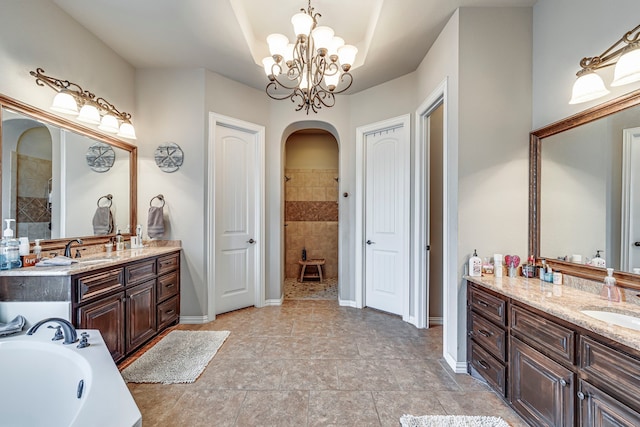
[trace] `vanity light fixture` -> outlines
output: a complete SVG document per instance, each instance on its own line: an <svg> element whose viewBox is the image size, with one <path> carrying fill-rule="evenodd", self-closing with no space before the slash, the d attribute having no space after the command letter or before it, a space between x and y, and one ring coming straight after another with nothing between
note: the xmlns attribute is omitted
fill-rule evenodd
<svg viewBox="0 0 640 427"><path fill-rule="evenodd" d="M65 114L77 116L77 120L90 124L97 125L100 130L110 133L115 133L122 138L136 139L135 131L131 121L131 113L121 112L111 103L87 90L82 89L78 84L45 75L43 68L38 68L30 73L36 80L36 84L40 86L48 86L57 92L52 104L51 109Z"/></svg>
<svg viewBox="0 0 640 427"><path fill-rule="evenodd" d="M269 81L266 87L266 94L273 99L280 100L289 99L296 104L296 111L305 110L308 115L310 109L316 112L323 107L331 107L335 105L335 94L344 92L351 86L353 79L349 71L354 63L358 49L354 46L345 44L343 39L334 35L334 30L326 26L318 26L317 18L322 15L314 12L309 0L307 10L300 8L301 12L294 15L291 20L296 38L295 43L289 43L287 36L280 34L270 34L267 39L271 56L264 58L262 62L265 73Z"/></svg>
<svg viewBox="0 0 640 427"><path fill-rule="evenodd" d="M599 98L609 93L601 77L595 72L599 69L615 65L614 76L611 86L615 87L635 82L640 80L640 24L626 33L610 47L598 56L583 58L580 62L581 70L576 74L578 78L573 85L572 96L568 104L577 104Z"/></svg>

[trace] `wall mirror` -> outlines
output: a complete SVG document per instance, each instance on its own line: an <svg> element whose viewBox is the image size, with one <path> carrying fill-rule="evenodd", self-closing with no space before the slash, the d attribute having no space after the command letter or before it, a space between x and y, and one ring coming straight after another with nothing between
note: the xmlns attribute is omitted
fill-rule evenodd
<svg viewBox="0 0 640 427"><path fill-rule="evenodd" d="M529 252L548 261L558 270L580 277L599 280L606 274L604 268L592 266L592 259L599 253L608 267L614 267L620 285L640 289L640 91L635 91L534 131L530 135Z"/></svg>
<svg viewBox="0 0 640 427"><path fill-rule="evenodd" d="M30 241L44 239L43 246L49 249L59 248L71 238L81 237L86 245L108 240L119 229L127 235L136 223L137 184L137 147L89 128L22 103L16 100L0 95L0 113L2 158L1 194L3 219L11 218L16 220L14 227L17 237L28 237ZM113 221L113 229L109 230L103 226L101 218L93 219L98 207L109 207Z"/></svg>

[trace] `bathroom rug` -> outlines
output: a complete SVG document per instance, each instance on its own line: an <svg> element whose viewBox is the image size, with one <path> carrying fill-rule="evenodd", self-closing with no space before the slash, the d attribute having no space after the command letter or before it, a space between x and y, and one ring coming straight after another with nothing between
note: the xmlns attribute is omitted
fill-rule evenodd
<svg viewBox="0 0 640 427"><path fill-rule="evenodd" d="M409 415L403 415L400 419L401 426L404 427L509 427L509 424L500 417L490 416L460 416L448 415L444 416L440 415L424 416L417 417Z"/></svg>
<svg viewBox="0 0 640 427"><path fill-rule="evenodd" d="M230 331L197 331L173 330L131 364L121 371L121 375L126 382L141 383L160 383L164 384L183 383L194 383L229 335Z"/></svg>

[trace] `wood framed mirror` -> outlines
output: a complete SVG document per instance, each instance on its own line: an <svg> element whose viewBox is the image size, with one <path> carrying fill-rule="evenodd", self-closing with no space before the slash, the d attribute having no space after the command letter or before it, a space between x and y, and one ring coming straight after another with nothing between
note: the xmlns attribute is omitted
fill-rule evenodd
<svg viewBox="0 0 640 427"><path fill-rule="evenodd" d="M0 145L2 149L0 189L3 219L17 219L14 228L17 237L28 237L31 242L36 239L42 239L43 251L61 249L68 240L81 237L85 246L107 242L120 229L123 235L131 234L137 223L137 147L119 139L0 94ZM92 220L97 207L107 204L111 207L114 228L106 234L96 231ZM95 158L103 154L108 160L98 165Z"/></svg>
<svg viewBox="0 0 640 427"><path fill-rule="evenodd" d="M573 276L599 281L606 275L606 270L586 264L601 250L608 267L614 267L618 285L640 290L640 277L638 268L640 264L640 244L634 261L628 258L633 251L635 240L640 241L640 228L637 236L630 236L628 231L630 186L640 187L640 180L628 181L634 174L630 173L631 161L626 157L632 132L635 127L640 143L640 89L593 107L530 133L529 208L529 253L546 260L554 269ZM640 212L636 210L633 215L640 221Z"/></svg>

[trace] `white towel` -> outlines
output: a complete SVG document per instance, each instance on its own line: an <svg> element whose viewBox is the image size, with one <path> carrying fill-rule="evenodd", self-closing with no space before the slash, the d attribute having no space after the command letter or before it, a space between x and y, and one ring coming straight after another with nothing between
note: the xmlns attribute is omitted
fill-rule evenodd
<svg viewBox="0 0 640 427"><path fill-rule="evenodd" d="M94 235L106 235L113 232L114 227L113 216L110 207L105 206L103 207L99 207L97 208L92 221L93 225Z"/></svg>
<svg viewBox="0 0 640 427"><path fill-rule="evenodd" d="M67 266L77 262L77 261L65 256L58 256L51 258L44 258L34 265L37 267L58 266Z"/></svg>
<svg viewBox="0 0 640 427"><path fill-rule="evenodd" d="M0 323L0 337L10 335L21 331L26 323L26 319L22 316L18 314L13 320L8 323L4 324Z"/></svg>

